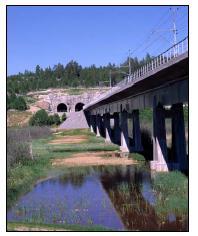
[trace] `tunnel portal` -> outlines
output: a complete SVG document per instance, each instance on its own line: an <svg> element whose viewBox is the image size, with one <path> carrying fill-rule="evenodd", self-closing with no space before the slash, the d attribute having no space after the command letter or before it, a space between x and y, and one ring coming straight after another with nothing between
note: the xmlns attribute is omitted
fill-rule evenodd
<svg viewBox="0 0 198 236"><path fill-rule="evenodd" d="M66 104L62 103L60 103L57 107L57 112L67 112L67 108Z"/></svg>
<svg viewBox="0 0 198 236"><path fill-rule="evenodd" d="M83 106L86 104L81 103L77 103L75 106L75 112L81 111L83 108Z"/></svg>

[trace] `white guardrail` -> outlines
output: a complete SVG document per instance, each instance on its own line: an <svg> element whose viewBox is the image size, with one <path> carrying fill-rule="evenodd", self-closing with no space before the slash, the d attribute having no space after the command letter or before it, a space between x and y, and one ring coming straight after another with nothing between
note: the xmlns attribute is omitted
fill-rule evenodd
<svg viewBox="0 0 198 236"><path fill-rule="evenodd" d="M167 50L151 60L151 61L138 69L129 76L124 79L111 88L106 92L100 95L93 100L92 101L91 103L87 104L84 108L88 107L93 104L98 100L118 90L124 86L134 83L139 80L142 76L146 75L147 73L155 70L162 65L163 65L174 59L183 54L187 52L188 52L188 37L185 38Z"/></svg>

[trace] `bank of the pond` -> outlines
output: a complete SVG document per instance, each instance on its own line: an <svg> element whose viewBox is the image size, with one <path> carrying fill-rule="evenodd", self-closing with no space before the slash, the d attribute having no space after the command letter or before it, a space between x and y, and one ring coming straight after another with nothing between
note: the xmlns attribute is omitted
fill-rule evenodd
<svg viewBox="0 0 198 236"><path fill-rule="evenodd" d="M10 231L98 231L111 231L113 230L100 226L96 225L90 226L72 225L63 225L47 224L43 224L27 223L9 222L7 225L7 230Z"/></svg>
<svg viewBox="0 0 198 236"><path fill-rule="evenodd" d="M33 160L28 159L22 162L17 163L8 170L7 175L7 208L10 208L17 200L19 196L29 191L38 180L47 177L50 170L56 168L52 166L52 160L63 158L68 158L75 153L78 152L95 151L93 152L102 151L113 151L118 150L118 145L109 144L105 143L103 138L97 138L94 134L90 133L88 129L83 129L81 130L77 130L61 131L57 133L54 133L46 138L36 139L32 141ZM75 144L76 143L71 144L70 140L68 138L68 143L65 142L56 144L49 144L56 140L60 140L60 137L67 136L69 135L71 140L73 135L73 137L77 137L80 135L85 137L85 139L81 140L82 142Z"/></svg>
<svg viewBox="0 0 198 236"><path fill-rule="evenodd" d="M62 171L71 173L69 176L79 174L82 176L87 170L80 165L71 167L67 166L53 165L51 164L58 161L61 163L68 159L79 158L81 152L84 156L86 152L97 152L98 156L102 150L102 155L100 159L101 162L104 157L104 162L111 159L111 165L114 164L111 155L104 156L104 153L118 153L119 148L117 145L105 143L103 138L97 137L88 130L79 130L61 131L61 130L46 138L33 140L32 144L34 160L28 160L13 166L7 173L7 207L9 208L16 202L19 197L30 190L40 179L50 178L50 176L55 176L60 175ZM180 217L184 216L184 219L188 214L188 178L179 172L170 172L168 173L155 173L152 179L153 187L157 201L153 206L158 216L166 219L168 215L175 217ZM8 229L13 230L22 229L19 227L25 227L26 231L32 230L29 228L43 228L50 231L47 226L52 227L51 230L61 230L60 229L75 231L95 231L103 231L103 228L93 226L87 227L64 225L66 226L47 225L41 225L17 223L8 223ZM128 162L129 160L131 164L144 162L143 156L136 154L130 154ZM74 136L78 143L71 143L71 141ZM115 162L125 159L119 158L115 156ZM93 165L94 159L87 165ZM139 168L145 168L144 165L138 167ZM81 141L76 137L81 136ZM131 157L134 160L130 160Z"/></svg>
<svg viewBox="0 0 198 236"><path fill-rule="evenodd" d="M157 214L161 217L165 217L168 215L174 215L174 217L180 217L185 216L185 218L188 214L188 179L185 175L178 171L171 171L173 172L160 173L156 173L154 174L153 183L153 187L156 193L157 199L157 201L154 207Z"/></svg>

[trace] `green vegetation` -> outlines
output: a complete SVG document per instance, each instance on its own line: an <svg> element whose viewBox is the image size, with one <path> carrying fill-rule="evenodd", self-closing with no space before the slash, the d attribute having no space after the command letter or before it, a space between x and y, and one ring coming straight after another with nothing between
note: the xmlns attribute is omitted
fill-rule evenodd
<svg viewBox="0 0 198 236"><path fill-rule="evenodd" d="M95 134L90 133L89 129L73 129L69 130L63 130L59 132L58 131L58 135L63 136L68 136L73 135L71 136L75 135L77 136L78 135L88 135L90 137L95 137Z"/></svg>
<svg viewBox="0 0 198 236"><path fill-rule="evenodd" d="M31 146L32 139L44 137L48 136L50 134L50 130L47 128L36 127L32 128L28 128L8 129L7 134L7 199L8 207L10 207L13 202L15 202L20 194L30 190L32 184L39 178L44 174L44 170L49 166L49 160L41 156L40 158L35 158L35 152L32 153L32 144Z"/></svg>
<svg viewBox="0 0 198 236"><path fill-rule="evenodd" d="M99 225L86 226L76 225L69 225L65 224L63 225L47 224L43 224L27 223L9 222L7 225L7 230L10 231L17 231L18 228L20 227L20 228L24 227L25 229L23 230L28 231L66 231L110 231L112 230Z"/></svg>
<svg viewBox="0 0 198 236"><path fill-rule="evenodd" d="M48 67L44 69L37 65L34 71L26 71L17 75L12 75L7 78L7 84L8 92L19 94L24 94L29 91L33 91L41 89L54 88L58 88L71 87L75 88L80 86L85 88L89 87L104 86L109 86L109 72L111 69L111 80L113 85L123 79L123 75L119 72L120 68L115 65L110 63L106 66L95 67L97 66L93 65L89 67L84 67L84 68L75 61L70 61L67 65L63 65L59 63L52 68ZM138 60L138 58L130 58L132 71L136 70L141 66L149 62L152 57L148 54L142 60ZM128 58L120 65L124 66L128 65ZM128 73L128 68L123 66L123 72ZM80 91L74 90L70 92L75 95Z"/></svg>
<svg viewBox="0 0 198 236"><path fill-rule="evenodd" d="M31 127L30 131L32 147L32 151L33 159L28 157L29 156L28 152L23 153L23 148L21 149L22 153L18 152L22 156L24 161L16 161L9 167L7 175L7 206L10 207L18 198L22 194L30 190L34 183L39 179L48 175L48 173L55 169L55 167L52 168L51 164L51 160L55 158L66 158L76 152L81 151L96 151L107 150L109 151L118 149L118 146L114 145L105 144L103 138L97 138L87 130L83 130L65 131L59 134L65 134L68 132L69 136L73 133L81 135L86 134L88 139L83 143L78 144L78 146L75 144L70 144L52 145L48 143L58 136L54 134L51 136L47 130L47 127ZM29 131L27 132L22 132L23 129L17 129L14 136L14 139L21 140L21 144L25 140L29 142L28 135ZM8 145L8 153L14 154L16 153L10 144L11 140ZM38 135L40 131L41 135ZM43 136L46 138L41 138Z"/></svg>
<svg viewBox="0 0 198 236"><path fill-rule="evenodd" d="M98 143L81 143L83 144L78 144L78 146L75 145L77 144L64 144L53 146L55 145L51 145L49 148L50 151L55 153L58 152L58 153L63 152L79 152L102 151L113 151L118 150L118 146L114 145L113 145L102 143L96 144Z"/></svg>
<svg viewBox="0 0 198 236"><path fill-rule="evenodd" d="M141 161L145 161L145 157L142 155L138 153L133 153L129 155L129 159L130 157L134 160Z"/></svg>
<svg viewBox="0 0 198 236"><path fill-rule="evenodd" d="M158 215L162 216L162 217L167 215L169 213L174 213L176 216L187 215L188 211L188 181L187 177L180 172L176 171L171 171L173 172L165 173L156 173L156 175L154 178L153 183L153 187L156 192L157 198L157 202L155 206L155 209Z"/></svg>
<svg viewBox="0 0 198 236"><path fill-rule="evenodd" d="M34 98L30 96L25 96L23 97L28 105L34 104L37 100Z"/></svg>
<svg viewBox="0 0 198 236"><path fill-rule="evenodd" d="M26 162L22 163L20 163L11 168L7 173L7 207L9 208L18 198L21 194L23 194L31 189L32 185L40 178L45 176L46 175L46 171L50 168L50 164L49 159L41 157L41 158L36 159L32 160L26 160Z"/></svg>
<svg viewBox="0 0 198 236"><path fill-rule="evenodd" d="M15 109L18 110L23 111L27 109L27 105L25 99L21 96L16 96L16 94L12 93L11 94L7 94L7 110L11 109Z"/></svg>
<svg viewBox="0 0 198 236"><path fill-rule="evenodd" d="M20 127L27 126L30 118L32 115L32 113L28 111L20 111L14 110L10 110L8 111L7 112L7 127Z"/></svg>
<svg viewBox="0 0 198 236"><path fill-rule="evenodd" d="M65 121L67 117L66 118L66 113L63 113L61 119L62 123L63 122Z"/></svg>
<svg viewBox="0 0 198 236"><path fill-rule="evenodd" d="M189 110L188 106L185 106L183 110L184 110L184 119L185 123L188 123L189 115Z"/></svg>
<svg viewBox="0 0 198 236"><path fill-rule="evenodd" d="M143 119L143 121L152 122L152 119L153 113L151 108L146 108L144 109L139 111L139 118L142 122Z"/></svg>
<svg viewBox="0 0 198 236"><path fill-rule="evenodd" d="M30 118L29 123L29 125L34 126L46 126L56 124L54 125L59 125L61 122L60 118L58 114L53 114L55 115L48 116L47 112L43 109L42 109L38 111Z"/></svg>
<svg viewBox="0 0 198 236"><path fill-rule="evenodd" d="M42 109L38 111L31 117L31 118L29 122L30 125L33 126L47 126L49 122L48 120L48 116L47 112L43 109Z"/></svg>
<svg viewBox="0 0 198 236"><path fill-rule="evenodd" d="M53 120L55 125L59 125L61 122L60 118L58 114L54 114L53 116Z"/></svg>

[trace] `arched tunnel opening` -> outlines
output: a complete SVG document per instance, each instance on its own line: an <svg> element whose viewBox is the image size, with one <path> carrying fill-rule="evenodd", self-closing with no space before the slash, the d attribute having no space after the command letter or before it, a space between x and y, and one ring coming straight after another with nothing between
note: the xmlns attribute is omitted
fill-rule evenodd
<svg viewBox="0 0 198 236"><path fill-rule="evenodd" d="M60 103L57 107L57 112L67 112L67 107L64 103Z"/></svg>
<svg viewBox="0 0 198 236"><path fill-rule="evenodd" d="M86 104L81 103L77 103L75 106L75 112L81 111L83 108L83 106Z"/></svg>

